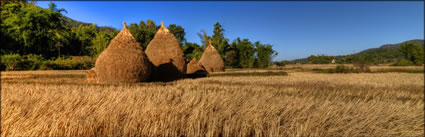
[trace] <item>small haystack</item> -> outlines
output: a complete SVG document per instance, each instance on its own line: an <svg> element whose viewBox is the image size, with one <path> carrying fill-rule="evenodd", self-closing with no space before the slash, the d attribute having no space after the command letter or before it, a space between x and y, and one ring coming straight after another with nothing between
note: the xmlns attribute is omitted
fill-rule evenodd
<svg viewBox="0 0 425 137"><path fill-rule="evenodd" d="M206 70L206 71L211 72L221 72L225 71L224 64L224 62L219 53L212 45L211 43L211 39L209 39L209 45L205 50L199 62Z"/></svg>
<svg viewBox="0 0 425 137"><path fill-rule="evenodd" d="M204 67L199 64L196 58L193 58L187 65L186 77L191 78L195 78L206 77L208 76L208 72L206 71Z"/></svg>
<svg viewBox="0 0 425 137"><path fill-rule="evenodd" d="M96 81L102 83L126 83L141 82L146 81L149 77L151 73L151 65L147 57L143 51L141 46L126 27L126 23L124 22L124 26L120 33L113 39L111 41L109 45L99 56L96 61L95 68L96 77Z"/></svg>
<svg viewBox="0 0 425 137"><path fill-rule="evenodd" d="M96 72L94 67L92 68L86 72L87 78L87 82L90 83L96 83Z"/></svg>
<svg viewBox="0 0 425 137"><path fill-rule="evenodd" d="M205 70L198 62L196 58L193 58L187 65L187 69L186 74L190 74L200 70Z"/></svg>
<svg viewBox="0 0 425 137"><path fill-rule="evenodd" d="M148 45L145 51L147 56L154 66L152 73L151 80L156 81L170 81L185 77L186 67L183 51L177 39L164 25L161 20L161 26L155 35Z"/></svg>

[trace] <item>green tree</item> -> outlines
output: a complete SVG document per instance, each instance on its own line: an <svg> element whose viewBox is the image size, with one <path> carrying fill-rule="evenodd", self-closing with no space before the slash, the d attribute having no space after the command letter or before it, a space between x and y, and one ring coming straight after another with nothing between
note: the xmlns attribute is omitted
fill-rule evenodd
<svg viewBox="0 0 425 137"><path fill-rule="evenodd" d="M84 26L83 24L80 24L78 27L72 30L73 32L81 43L80 43L81 45L79 49L80 49L80 55L89 55L91 50L92 50L93 40L94 39L95 39L97 31L97 28L95 24L92 24L88 26Z"/></svg>
<svg viewBox="0 0 425 137"><path fill-rule="evenodd" d="M235 67L239 67L238 61L238 57L237 50L233 49L229 49L225 54L226 54L225 65L228 66Z"/></svg>
<svg viewBox="0 0 425 137"><path fill-rule="evenodd" d="M186 61L190 61L191 59L195 58L199 60L201 57L203 53L203 48L199 45L196 43L194 43L186 42L183 47L183 50L185 55Z"/></svg>
<svg viewBox="0 0 425 137"><path fill-rule="evenodd" d="M424 64L424 46L422 45L414 44L409 42L401 45L401 49L400 49L406 59L416 65L420 65Z"/></svg>
<svg viewBox="0 0 425 137"><path fill-rule="evenodd" d="M174 24L170 24L168 27L169 31L176 37L182 47L184 45L186 41L185 36L186 32L185 34L184 28L178 25Z"/></svg>
<svg viewBox="0 0 425 137"><path fill-rule="evenodd" d="M197 35L200 37L202 45L200 45L204 48L206 48L209 44L209 39L211 39L211 37L207 35L206 31L205 30L201 30L202 31L197 33Z"/></svg>
<svg viewBox="0 0 425 137"><path fill-rule="evenodd" d="M30 3L11 3L2 5L1 16L2 23L1 28L2 33L8 36L4 36L6 41L1 43L4 44L6 49L9 48L18 53L23 54L28 54L32 53L37 54L41 54L47 57L51 57L55 55L57 41L63 39L57 37L61 36L61 32L65 29L60 22L60 13L40 8L35 6Z"/></svg>
<svg viewBox="0 0 425 137"><path fill-rule="evenodd" d="M8 54L6 55L2 55L1 58L1 64L4 64L6 66L6 70L15 70L16 65L17 66L21 59L21 56L18 54Z"/></svg>
<svg viewBox="0 0 425 137"><path fill-rule="evenodd" d="M239 67L246 68L250 68L254 67L255 57L255 48L253 44L247 39L243 39L242 41L239 37L237 39L232 42L232 47L236 47L237 52L237 56L239 63Z"/></svg>
<svg viewBox="0 0 425 137"><path fill-rule="evenodd" d="M106 33L104 32L98 32L97 34L96 32L96 36L94 40L93 38L93 46L91 46L92 50L91 49L91 54L92 56L97 58L100 54L102 51L106 49L109 43L112 39L114 37L112 37Z"/></svg>
<svg viewBox="0 0 425 137"><path fill-rule="evenodd" d="M224 38L224 31L225 31L222 27L218 21L215 25L214 23L214 28L212 38L212 44L218 51L222 57L223 58L225 58L225 54L229 47L228 41L230 40L226 38Z"/></svg>
<svg viewBox="0 0 425 137"><path fill-rule="evenodd" d="M138 25L136 24L130 24L130 26L128 26L128 28L133 35L143 48L143 50L145 50L150 41L153 39L156 33L160 26L157 26L154 21L148 19L146 22L146 24L144 21L140 21Z"/></svg>
<svg viewBox="0 0 425 137"><path fill-rule="evenodd" d="M272 49L272 45L266 44L262 44L258 41L254 43L256 50L257 57L256 60L256 67L263 68L269 66L272 62L272 57L276 56L278 53L274 50Z"/></svg>
<svg viewBox="0 0 425 137"><path fill-rule="evenodd" d="M312 55L307 58L307 59L310 63L315 64L327 64L331 63L333 59L336 59L336 57L334 56L320 55L316 56Z"/></svg>
<svg viewBox="0 0 425 137"><path fill-rule="evenodd" d="M63 12L68 13L64 8L62 8L58 9L56 4L52 2L50 2L48 6L50 6L47 8L51 11L59 13Z"/></svg>

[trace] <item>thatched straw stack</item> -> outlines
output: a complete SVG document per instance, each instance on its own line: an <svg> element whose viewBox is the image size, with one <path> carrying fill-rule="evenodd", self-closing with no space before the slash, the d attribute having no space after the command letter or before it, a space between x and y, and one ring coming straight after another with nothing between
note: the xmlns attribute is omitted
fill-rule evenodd
<svg viewBox="0 0 425 137"><path fill-rule="evenodd" d="M194 78L207 77L208 75L208 73L202 65L200 65L196 58L193 58L187 65L186 77L189 78Z"/></svg>
<svg viewBox="0 0 425 137"><path fill-rule="evenodd" d="M91 68L90 70L86 72L87 78L87 82L92 83L96 83L96 73L95 68Z"/></svg>
<svg viewBox="0 0 425 137"><path fill-rule="evenodd" d="M111 41L109 45L99 56L96 61L95 68L96 77L96 81L100 83L126 83L141 82L146 81L151 73L151 65L147 57L143 51L141 46L126 27L126 23L124 22L124 26L120 33L113 39Z"/></svg>
<svg viewBox="0 0 425 137"><path fill-rule="evenodd" d="M164 26L163 22L161 22L161 26L155 35L146 48L145 52L147 56L154 66L152 73L151 80L156 81L170 81L185 77L186 67L183 51L176 37Z"/></svg>
<svg viewBox="0 0 425 137"><path fill-rule="evenodd" d="M201 70L202 70L206 71L205 70L198 62L196 58L193 58L187 65L187 69L186 74L191 74Z"/></svg>
<svg viewBox="0 0 425 137"><path fill-rule="evenodd" d="M211 39L209 39L209 45L205 50L199 62L206 70L206 71L211 72L221 72L225 71L224 64L224 62L219 53L212 45L211 43Z"/></svg>

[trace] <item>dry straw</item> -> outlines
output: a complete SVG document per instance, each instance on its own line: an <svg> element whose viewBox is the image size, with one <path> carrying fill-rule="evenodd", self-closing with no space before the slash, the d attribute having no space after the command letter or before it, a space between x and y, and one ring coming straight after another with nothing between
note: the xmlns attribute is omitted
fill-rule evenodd
<svg viewBox="0 0 425 137"><path fill-rule="evenodd" d="M187 70L186 72L187 76L185 77L190 78L194 78L207 77L208 75L208 73L202 65L200 65L196 58L193 58L187 65Z"/></svg>
<svg viewBox="0 0 425 137"><path fill-rule="evenodd" d="M99 56L96 61L95 68L96 77L96 81L100 83L128 83L141 82L146 81L149 77L151 73L151 65L141 46L126 27L126 23L124 22L124 26L120 33L111 41L109 45Z"/></svg>
<svg viewBox="0 0 425 137"><path fill-rule="evenodd" d="M161 26L155 35L146 48L145 52L147 56L154 66L151 77L153 81L170 81L185 77L186 67L184 55L183 51L177 39L164 25L161 20Z"/></svg>
<svg viewBox="0 0 425 137"><path fill-rule="evenodd" d="M225 71L224 64L224 62L219 53L212 45L211 43L211 39L209 39L209 45L205 50L199 62L206 70L206 71L211 72L221 72Z"/></svg>
<svg viewBox="0 0 425 137"><path fill-rule="evenodd" d="M91 68L88 72L87 70L86 76L87 74L87 82L92 83L96 83L96 72L95 68Z"/></svg>
<svg viewBox="0 0 425 137"><path fill-rule="evenodd" d="M186 74L188 74L195 73L195 72L204 70L205 72L205 70L198 62L196 58L193 58L187 65L187 69Z"/></svg>

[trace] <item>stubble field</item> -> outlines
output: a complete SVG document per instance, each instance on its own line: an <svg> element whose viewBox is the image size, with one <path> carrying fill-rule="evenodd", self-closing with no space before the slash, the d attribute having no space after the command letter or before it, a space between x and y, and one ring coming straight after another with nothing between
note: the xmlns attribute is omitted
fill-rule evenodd
<svg viewBox="0 0 425 137"><path fill-rule="evenodd" d="M424 73L367 73L333 74L302 72L292 69L287 69L288 75L282 70L238 70L234 69L223 73L213 73L209 78L187 79L164 83L117 84L113 85L101 84L89 84L85 82L85 71L36 71L2 72L1 77L1 136L424 136Z"/></svg>

